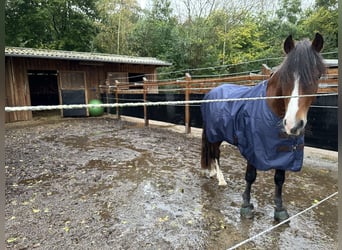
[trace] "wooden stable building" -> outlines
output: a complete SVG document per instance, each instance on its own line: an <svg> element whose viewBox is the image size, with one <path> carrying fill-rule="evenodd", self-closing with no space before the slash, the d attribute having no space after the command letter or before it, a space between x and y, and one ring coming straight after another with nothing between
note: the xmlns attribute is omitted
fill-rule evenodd
<svg viewBox="0 0 342 250"><path fill-rule="evenodd" d="M135 57L119 55L95 53L53 50L13 47L5 47L5 82L6 98L5 103L6 107L45 105L76 104L87 104L90 99L100 99L98 86L102 84L108 84L112 85L118 82L125 84L135 82L139 83L143 82L143 77L153 81L157 80L157 67L170 66L170 63L153 58L145 57ZM32 111L18 111L14 112L6 112L5 122L21 121L32 119ZM62 109L62 116L68 116L66 112L75 112L70 116L88 116L88 109L82 109L80 110L64 110L64 115Z"/></svg>

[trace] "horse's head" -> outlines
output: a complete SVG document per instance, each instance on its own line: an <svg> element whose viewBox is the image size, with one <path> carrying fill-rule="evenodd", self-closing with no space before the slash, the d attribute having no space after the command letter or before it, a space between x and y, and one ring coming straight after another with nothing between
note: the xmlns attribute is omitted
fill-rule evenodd
<svg viewBox="0 0 342 250"><path fill-rule="evenodd" d="M297 97L301 95L309 95L316 94L318 89L318 80L325 71L325 66L322 58L319 53L323 46L323 37L317 32L314 39L311 43L309 40L303 40L296 43L293 40L291 35L284 41L284 49L287 55L284 61L278 70L273 75L270 80L270 88L274 87L273 95L282 96L293 96L290 98L279 99L278 101L269 102L272 108L279 116L283 117L283 124L285 132L289 135L298 135L302 133L307 121L307 115L309 108L315 97ZM279 107L272 107L272 105L276 105Z"/></svg>

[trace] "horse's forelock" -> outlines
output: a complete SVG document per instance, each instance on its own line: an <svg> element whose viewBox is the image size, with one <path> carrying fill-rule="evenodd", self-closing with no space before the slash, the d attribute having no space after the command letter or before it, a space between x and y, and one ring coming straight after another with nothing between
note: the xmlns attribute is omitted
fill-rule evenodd
<svg viewBox="0 0 342 250"><path fill-rule="evenodd" d="M317 83L318 78L323 74L325 70L325 66L322 58L320 54L313 49L309 40L303 40L298 42L293 50L288 54L280 68L280 77L283 83L286 83L293 80L294 73L298 75L302 84L306 86L312 84Z"/></svg>

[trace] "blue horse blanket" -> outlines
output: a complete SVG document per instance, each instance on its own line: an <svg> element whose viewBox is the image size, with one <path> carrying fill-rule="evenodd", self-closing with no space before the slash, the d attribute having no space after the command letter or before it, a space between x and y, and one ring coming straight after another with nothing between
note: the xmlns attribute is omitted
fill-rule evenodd
<svg viewBox="0 0 342 250"><path fill-rule="evenodd" d="M290 136L286 135L282 128L282 119L280 118L271 111L265 99L260 100L234 101L201 103L201 109L204 127L208 141L212 143L224 141L237 146L247 161L259 170L277 169L295 171L300 171L302 166L303 160L304 136ZM266 96L266 90L268 81L264 81L253 87L242 86L230 84L223 84L207 93L204 98L205 100L218 99L264 97Z"/></svg>

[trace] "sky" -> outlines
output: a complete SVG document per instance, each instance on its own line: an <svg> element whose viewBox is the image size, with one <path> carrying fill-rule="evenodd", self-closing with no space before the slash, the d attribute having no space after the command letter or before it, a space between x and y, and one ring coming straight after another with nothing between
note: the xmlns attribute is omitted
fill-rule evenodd
<svg viewBox="0 0 342 250"><path fill-rule="evenodd" d="M144 10L147 6L147 4L148 0L137 0L137 1Z"/></svg>

